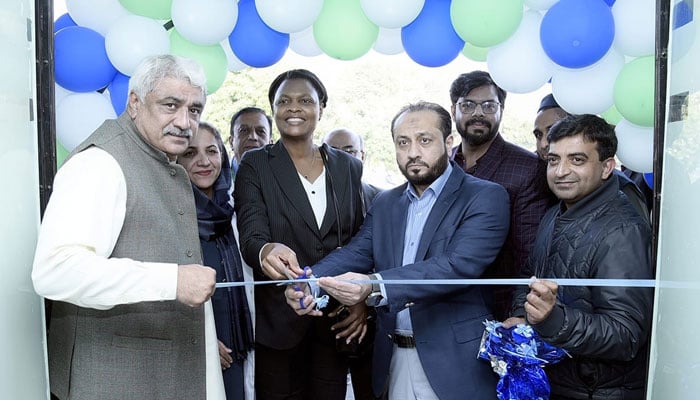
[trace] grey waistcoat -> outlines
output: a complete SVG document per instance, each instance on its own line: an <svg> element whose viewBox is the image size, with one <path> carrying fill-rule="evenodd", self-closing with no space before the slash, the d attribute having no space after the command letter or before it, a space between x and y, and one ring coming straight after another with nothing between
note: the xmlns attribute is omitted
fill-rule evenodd
<svg viewBox="0 0 700 400"><path fill-rule="evenodd" d="M54 302L49 330L49 373L52 392L62 399L205 399L205 377L206 373L203 307L192 308L175 301L163 301L120 305L108 310L89 309L62 302ZM111 257L182 264L201 263L201 254L193 194L187 172L179 165L170 163L166 155L147 144L139 134L127 113L123 113L117 120L108 120L73 152L78 152L94 145L110 153L119 164L126 180L127 196L125 221Z"/></svg>

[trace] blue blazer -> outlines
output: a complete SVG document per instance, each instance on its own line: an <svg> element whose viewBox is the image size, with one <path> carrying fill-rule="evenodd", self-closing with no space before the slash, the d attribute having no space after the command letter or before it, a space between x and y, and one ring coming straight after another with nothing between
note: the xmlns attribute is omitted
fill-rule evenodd
<svg viewBox="0 0 700 400"><path fill-rule="evenodd" d="M502 246L509 229L509 206L508 193L500 185L469 176L460 168L454 167L427 220L416 255L415 263L402 266L404 239L409 201L406 192L406 184L378 194L360 230L346 246L333 252L313 267L316 276L332 276L348 271L363 273L379 272L383 279L450 279L479 278L494 260ZM440 399L495 399L497 377L487 362L476 358L481 337L484 330L483 321L493 318L484 297L487 287L446 285L385 285L388 305L377 307L378 316L373 365L373 388L377 396L386 390L393 347L391 336L395 327L396 313L409 307L418 354L431 386Z"/></svg>

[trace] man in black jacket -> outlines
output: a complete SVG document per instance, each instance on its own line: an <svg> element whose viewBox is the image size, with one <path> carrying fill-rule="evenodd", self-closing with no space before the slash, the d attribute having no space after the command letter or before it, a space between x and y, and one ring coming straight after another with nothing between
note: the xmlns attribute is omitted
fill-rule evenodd
<svg viewBox="0 0 700 400"><path fill-rule="evenodd" d="M511 318L505 322L506 326L528 321L545 341L568 351L572 357L546 369L552 388L552 399L642 399L644 395L646 370L646 352L652 316L652 290L647 288L560 286L546 278L653 279L651 260L651 232L649 226L635 210L619 188L617 180L611 178L615 164L614 155L618 144L613 128L599 117L591 115L568 116L553 126L548 135L547 181L552 191L561 202L546 213L539 228L536 240L524 271L525 275L540 278L528 287L521 287L515 293Z"/></svg>

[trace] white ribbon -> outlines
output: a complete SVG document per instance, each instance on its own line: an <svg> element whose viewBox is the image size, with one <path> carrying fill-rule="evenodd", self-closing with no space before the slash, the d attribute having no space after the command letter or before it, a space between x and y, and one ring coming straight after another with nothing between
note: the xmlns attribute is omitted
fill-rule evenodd
<svg viewBox="0 0 700 400"><path fill-rule="evenodd" d="M542 278L556 283L560 286L614 287L631 287L700 289L700 283L696 282L674 281L659 281L651 279L572 279ZM382 279L378 280L345 280L349 282L359 284L409 285L503 285L529 285L535 279L481 279L443 279L397 280ZM217 288L256 285L267 285L271 284L282 285L317 282L317 278L311 279L279 280L245 282L223 282L215 284Z"/></svg>

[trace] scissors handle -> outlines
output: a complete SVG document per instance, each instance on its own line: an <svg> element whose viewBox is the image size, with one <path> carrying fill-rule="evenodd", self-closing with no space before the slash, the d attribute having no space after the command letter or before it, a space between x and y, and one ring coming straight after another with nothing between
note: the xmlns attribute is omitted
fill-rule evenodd
<svg viewBox="0 0 700 400"><path fill-rule="evenodd" d="M305 265L303 273L296 278L298 279L309 279L309 277L310 267L306 266ZM301 309L305 309L306 308L304 304L304 298L302 297L299 301L299 302ZM296 284L294 284L294 290L297 291L301 292L302 290L300 286Z"/></svg>

